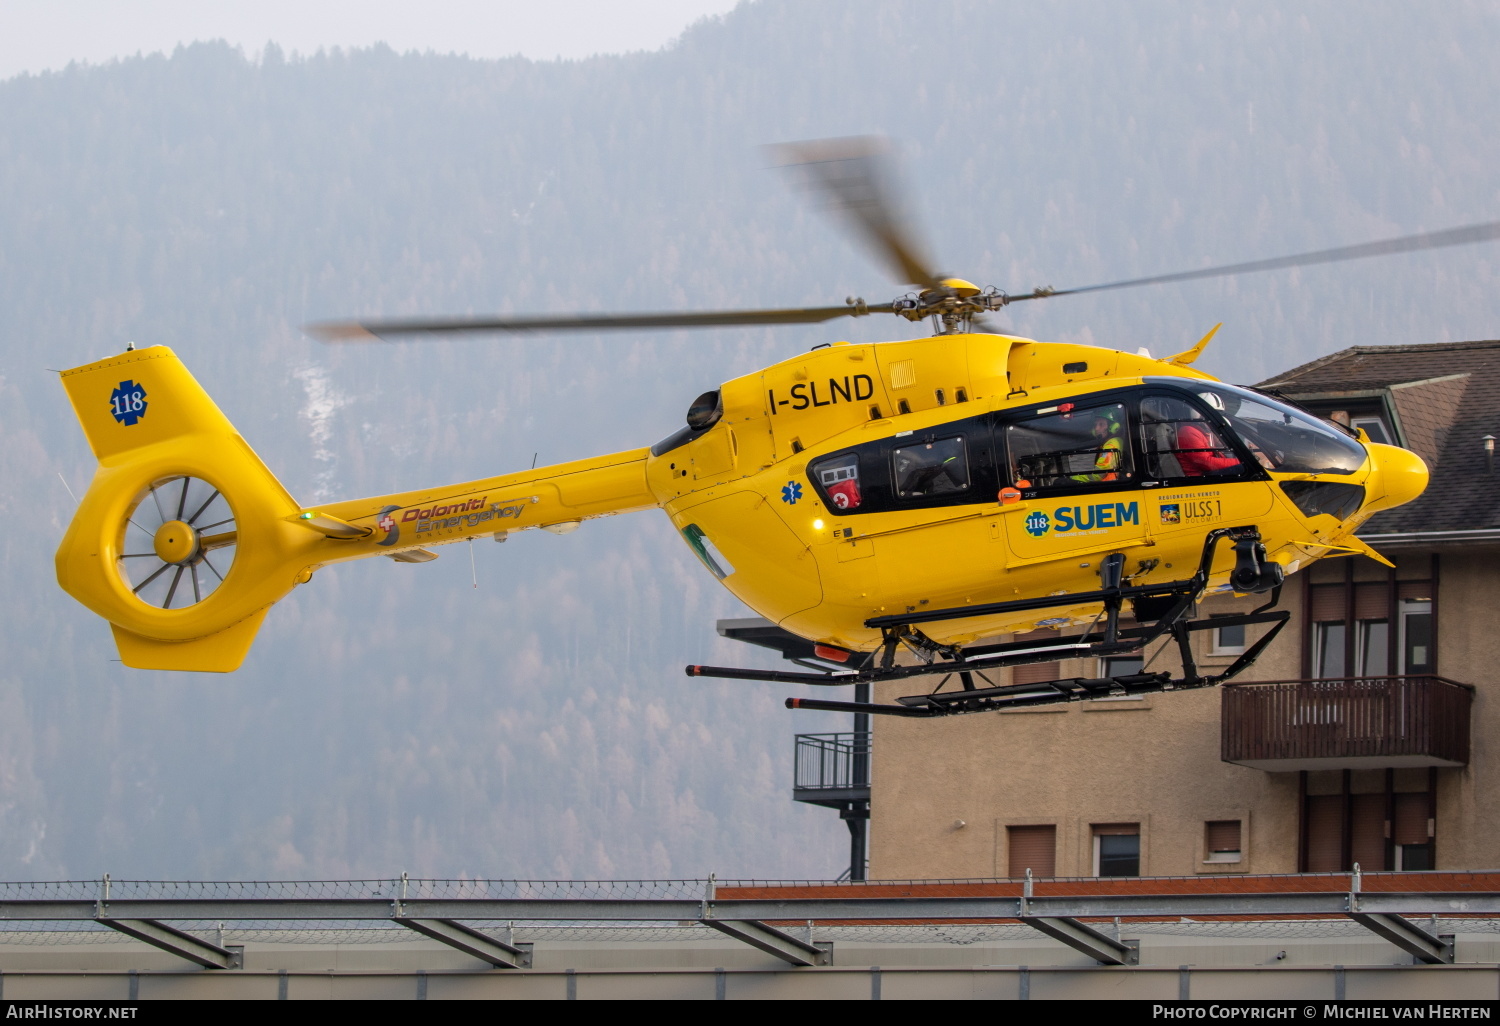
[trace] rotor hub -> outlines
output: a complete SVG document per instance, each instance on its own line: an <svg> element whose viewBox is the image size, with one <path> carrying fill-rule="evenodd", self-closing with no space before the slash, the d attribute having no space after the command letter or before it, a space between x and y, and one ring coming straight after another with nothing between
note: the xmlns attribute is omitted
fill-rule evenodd
<svg viewBox="0 0 1500 1026"><path fill-rule="evenodd" d="M163 524L156 532L154 538L154 551L163 562L178 566L187 566L197 559L201 551L200 534L194 527L180 520L172 520Z"/></svg>
<svg viewBox="0 0 1500 1026"><path fill-rule="evenodd" d="M1011 298L1006 293L994 288L981 289L970 282L961 279L947 278L915 294L910 294L893 302L891 306L892 312L914 322L932 317L934 330L940 335L971 331L975 320L983 314L999 310L1008 304Z"/></svg>

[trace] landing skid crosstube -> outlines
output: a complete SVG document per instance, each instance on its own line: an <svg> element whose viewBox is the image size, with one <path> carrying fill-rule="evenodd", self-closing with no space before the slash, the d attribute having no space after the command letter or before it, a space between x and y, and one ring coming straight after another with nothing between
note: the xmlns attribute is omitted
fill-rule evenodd
<svg viewBox="0 0 1500 1026"><path fill-rule="evenodd" d="M894 704L789 698L787 708L919 717L929 717L1215 686L1251 666L1280 632L1291 615L1287 610L1270 611L1279 601L1282 576L1280 565L1268 562L1256 527L1220 528L1207 534L1198 569L1190 579L1151 585L1128 585L1123 578L1125 555L1115 552L1100 567L1101 588L1097 591L957 608L915 611L867 620L865 626L883 631L883 643L858 669L799 672L688 665L688 676L833 686L883 683L942 674L933 692L898 698ZM1101 613L1083 634L1044 642L1022 641L965 648L936 644L919 630L917 624L1093 603L1102 605ZM984 672L1004 667L1082 657L1100 657L1140 651L1157 640L1169 636L1176 642L1183 674L1144 672L1096 678L1077 677L1021 684L995 685ZM1207 585L1218 542L1231 539L1236 557L1230 585L1241 593L1269 593L1268 602L1249 613L1198 620L1188 619ZM1272 628L1220 674L1199 673L1190 642L1192 632L1224 627L1270 624ZM1139 626L1120 627L1120 613L1128 601ZM894 658L902 647L919 657L916 665L897 665ZM943 690L956 676L958 690Z"/></svg>

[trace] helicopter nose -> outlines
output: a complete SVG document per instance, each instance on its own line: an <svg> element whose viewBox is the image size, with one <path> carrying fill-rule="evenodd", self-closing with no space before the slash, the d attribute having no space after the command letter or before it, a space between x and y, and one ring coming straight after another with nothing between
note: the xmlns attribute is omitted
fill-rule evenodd
<svg viewBox="0 0 1500 1026"><path fill-rule="evenodd" d="M1396 507L1412 501L1422 494L1429 481L1429 470L1422 458L1410 450L1378 443L1368 443L1368 449L1376 470L1367 489L1373 498L1363 507L1368 513Z"/></svg>

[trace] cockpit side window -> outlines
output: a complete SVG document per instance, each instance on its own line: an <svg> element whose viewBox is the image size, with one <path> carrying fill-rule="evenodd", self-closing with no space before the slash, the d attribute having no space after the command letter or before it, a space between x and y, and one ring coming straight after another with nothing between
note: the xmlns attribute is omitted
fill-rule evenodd
<svg viewBox="0 0 1500 1026"><path fill-rule="evenodd" d="M1219 430L1198 407L1184 398L1164 395L1149 395L1141 398L1139 426L1144 476L1159 480L1190 478L1210 478L1221 479L1241 476L1244 470L1241 460L1223 438Z"/></svg>
<svg viewBox="0 0 1500 1026"><path fill-rule="evenodd" d="M1125 405L1119 403L1081 408L1066 403L1006 426L1011 481L1021 489L1045 489L1111 486L1132 481L1135 477Z"/></svg>

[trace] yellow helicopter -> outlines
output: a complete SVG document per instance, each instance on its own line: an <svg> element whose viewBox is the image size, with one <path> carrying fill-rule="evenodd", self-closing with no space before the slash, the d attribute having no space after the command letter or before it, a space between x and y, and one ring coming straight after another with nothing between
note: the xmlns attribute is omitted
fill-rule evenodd
<svg viewBox="0 0 1500 1026"><path fill-rule="evenodd" d="M148 346L61 373L62 381L100 466L55 556L59 584L111 625L124 664L137 668L229 672L240 666L269 607L325 565L378 555L409 564L436 559L440 545L537 528L564 535L590 518L661 508L709 571L755 612L814 644L821 669L800 673L689 666L689 675L847 685L939 672L957 674L960 689L904 699L897 705L789 700L790 705L923 716L1219 682L1247 667L1288 617L1273 607L1283 578L1328 553L1371 552L1353 533L1370 514L1410 501L1424 490L1428 471L1416 454L1350 434L1275 396L1223 383L1192 366L1214 334L1166 360L1086 345L1044 343L990 331L984 317L1014 302L1461 244L1500 237L1500 222L1264 261L1073 289L1011 295L933 272L894 212L879 144L861 139L794 144L784 151L918 291L888 303L752 311L330 323L309 329L327 342L501 331L581 331L814 323L883 313L933 325L932 337L872 344L831 343L728 382L696 398L679 431L649 447L462 483L305 508L289 494L168 348ZM1198 675L1186 643L1195 601L1209 590L1270 594L1270 602L1236 622L1271 624L1272 630L1223 674ZM1185 658L1182 672L999 687L982 674L1001 665L1134 650L1162 636L1176 637ZM976 644L987 636L1056 626L1056 641Z"/></svg>

